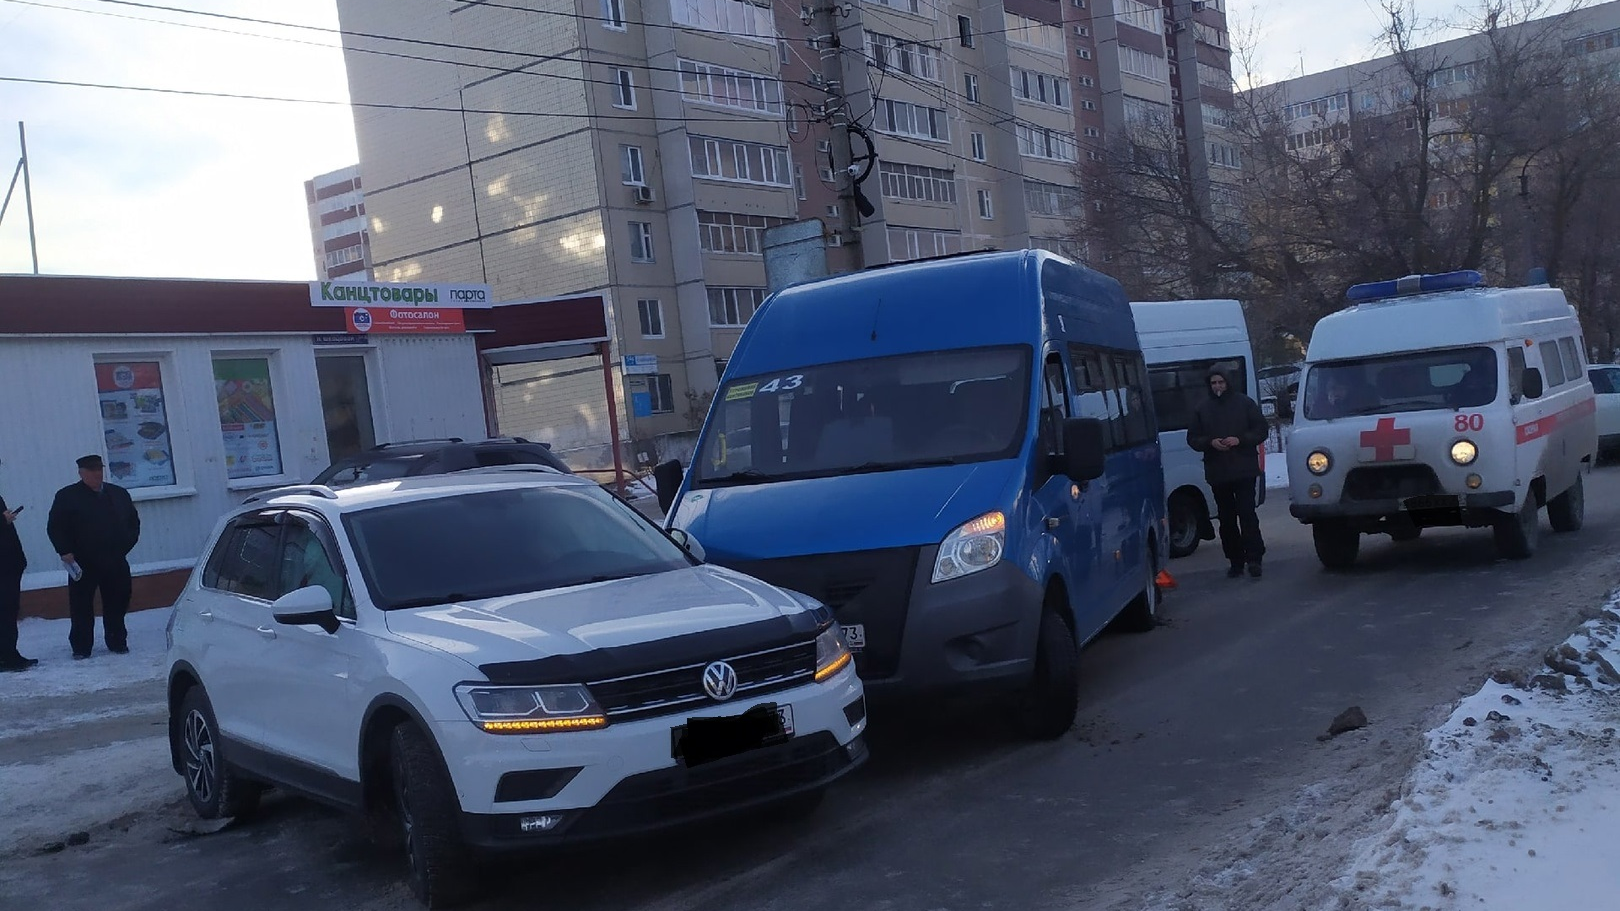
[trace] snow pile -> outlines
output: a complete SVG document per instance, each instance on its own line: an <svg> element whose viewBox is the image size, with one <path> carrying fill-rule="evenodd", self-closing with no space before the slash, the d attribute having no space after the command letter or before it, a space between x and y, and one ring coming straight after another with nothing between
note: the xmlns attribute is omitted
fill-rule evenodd
<svg viewBox="0 0 1620 911"><path fill-rule="evenodd" d="M1426 753L1390 807L1387 830L1358 842L1351 868L1334 883L1349 907L1388 909L1614 907L1620 900L1620 868L1598 858L1611 857L1620 841L1620 661L1620 602L1611 601L1601 613L1546 656L1547 671L1527 681L1513 672L1497 672L1479 692L1464 699L1445 723L1428 733Z"/></svg>
<svg viewBox="0 0 1620 911"><path fill-rule="evenodd" d="M91 660L73 661L68 640L69 621L28 618L19 623L18 651L41 662L29 670L16 673L0 673L0 694L7 703L19 696L44 696L91 692L139 682L163 679L167 667L165 627L170 614L169 608L134 611L125 617L130 653L119 655L108 652L103 642L99 614L96 623L96 639ZM0 701L0 735L20 721L4 703Z"/></svg>

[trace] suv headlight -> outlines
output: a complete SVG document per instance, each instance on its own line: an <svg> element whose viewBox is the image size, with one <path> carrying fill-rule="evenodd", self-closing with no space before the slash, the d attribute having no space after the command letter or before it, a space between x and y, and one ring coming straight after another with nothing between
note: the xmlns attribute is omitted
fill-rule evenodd
<svg viewBox="0 0 1620 911"><path fill-rule="evenodd" d="M816 641L816 669L814 677L816 682L822 682L838 673L853 660L842 633L842 627L835 622L821 632Z"/></svg>
<svg viewBox="0 0 1620 911"><path fill-rule="evenodd" d="M515 687L462 684L455 689L458 701L470 719L486 732L524 734L598 729L608 726L607 718L587 688L579 684Z"/></svg>
<svg viewBox="0 0 1620 911"><path fill-rule="evenodd" d="M1006 521L1001 511L992 511L969 521L952 531L941 544L932 577L934 583L960 577L987 569L997 564L1004 553Z"/></svg>

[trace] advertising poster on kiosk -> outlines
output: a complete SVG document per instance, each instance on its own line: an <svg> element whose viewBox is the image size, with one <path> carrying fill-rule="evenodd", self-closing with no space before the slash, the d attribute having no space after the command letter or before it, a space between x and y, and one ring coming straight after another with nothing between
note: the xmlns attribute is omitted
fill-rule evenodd
<svg viewBox="0 0 1620 911"><path fill-rule="evenodd" d="M107 460L107 479L129 489L175 485L176 477L159 362L119 362L95 364Z"/></svg>

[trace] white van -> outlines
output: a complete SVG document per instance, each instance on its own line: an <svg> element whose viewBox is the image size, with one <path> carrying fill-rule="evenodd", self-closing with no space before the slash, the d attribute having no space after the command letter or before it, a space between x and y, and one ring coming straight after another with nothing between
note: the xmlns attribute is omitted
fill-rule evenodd
<svg viewBox="0 0 1620 911"><path fill-rule="evenodd" d="M1244 312L1239 301L1227 299L1132 302L1132 310L1149 375L1157 417L1169 521L1170 556L1181 557L1192 554L1203 540L1215 539L1213 497L1205 481L1202 454L1188 447L1185 433L1196 407L1209 397L1207 374L1211 365L1221 362L1232 364L1241 378L1238 388L1258 402L1257 376ZM1265 501L1264 446L1260 447L1261 475L1257 482L1257 504Z"/></svg>
<svg viewBox="0 0 1620 911"><path fill-rule="evenodd" d="M1491 527L1502 556L1525 559L1535 551L1539 530L1539 508L1545 504L1552 529L1562 532L1579 529L1584 513L1582 475L1594 465L1597 445L1593 388L1586 374L1584 337L1575 312L1560 290L1543 285L1512 288L1482 287L1480 272L1462 271L1353 286L1346 296L1356 304L1319 320L1310 341L1288 453L1292 515L1311 526L1317 553L1324 566L1337 570L1354 564L1362 533L1387 533L1396 540L1415 539L1426 526Z"/></svg>

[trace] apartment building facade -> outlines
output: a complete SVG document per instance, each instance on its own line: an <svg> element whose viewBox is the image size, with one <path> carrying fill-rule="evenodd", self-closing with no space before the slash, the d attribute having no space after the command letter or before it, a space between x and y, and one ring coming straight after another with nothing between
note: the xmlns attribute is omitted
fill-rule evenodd
<svg viewBox="0 0 1620 911"><path fill-rule="evenodd" d="M768 228L813 217L822 221L831 271L965 251L1037 246L1085 258L1068 220L1085 199L1083 168L1103 163L1107 139L1145 104L1181 125L1191 165L1201 160L1207 105L1231 106L1229 75L1222 95L1179 60L1230 72L1223 48L1197 39L1226 34L1219 0L1167 0L1162 8L1132 0L869 0L832 6L739 0L507 0L499 5L435 0L339 0L376 280L483 281L504 301L600 292L608 298L629 437L644 440L695 430L731 350L768 288L762 248ZM496 379L503 431L545 437L565 451L600 436L599 391L556 362L550 368L506 366ZM840 115L863 128L878 158L860 189L873 212L853 212L849 175L834 164L865 150L839 122ZM432 43L407 45L363 34Z"/></svg>
<svg viewBox="0 0 1620 911"><path fill-rule="evenodd" d="M351 166L317 176L304 183L317 277L321 280L371 280L370 247L359 165Z"/></svg>

